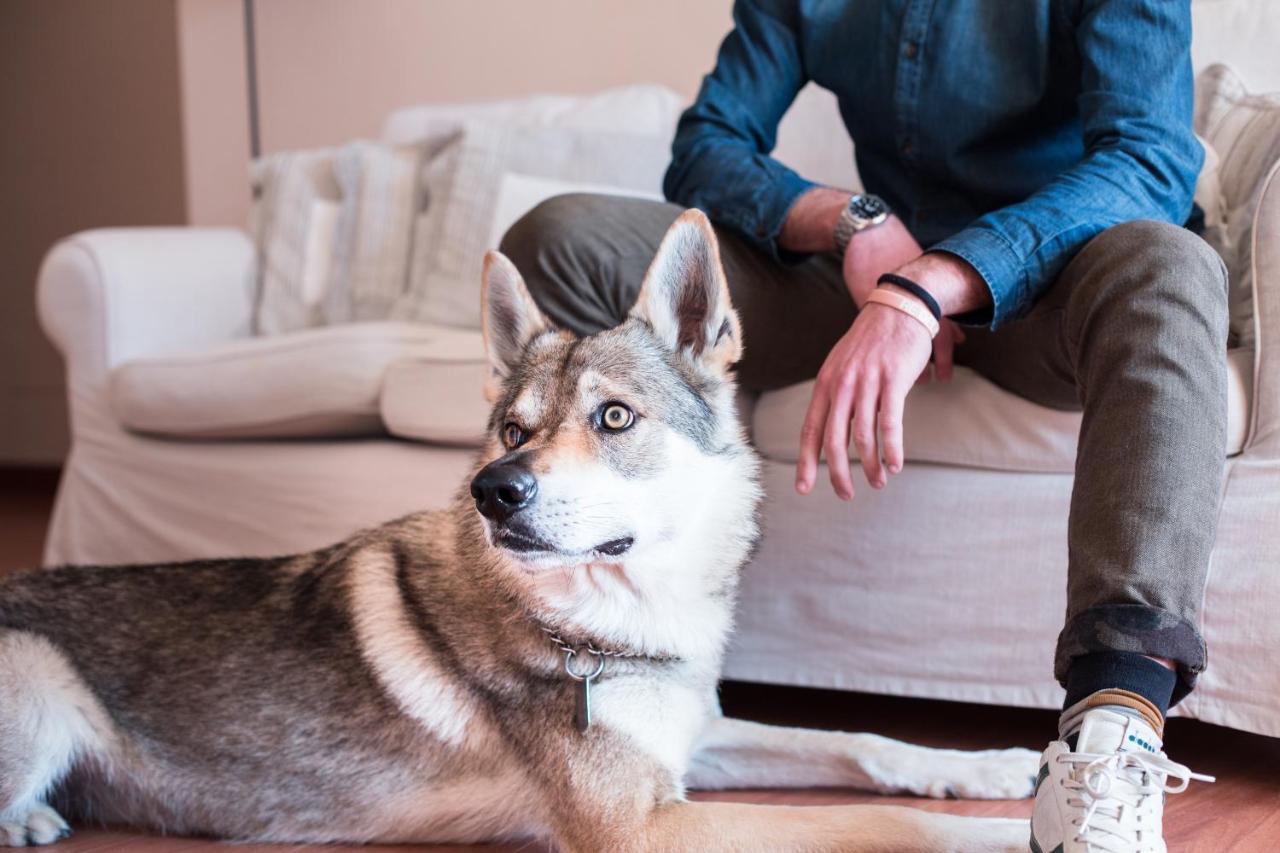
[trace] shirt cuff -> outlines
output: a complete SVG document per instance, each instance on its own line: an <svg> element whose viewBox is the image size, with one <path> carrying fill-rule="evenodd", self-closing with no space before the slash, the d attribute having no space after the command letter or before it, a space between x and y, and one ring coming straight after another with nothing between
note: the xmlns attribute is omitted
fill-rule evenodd
<svg viewBox="0 0 1280 853"><path fill-rule="evenodd" d="M768 253L776 260L783 264L792 265L802 262L811 256L807 253L793 252L782 248L778 242L784 224L791 210L802 195L818 185L788 170L782 177L781 181L776 187L772 197L762 212L762 216L755 229L750 235L757 245Z"/></svg>
<svg viewBox="0 0 1280 853"><path fill-rule="evenodd" d="M993 329L1019 316L1023 307L1018 295L1025 292L1025 262L1003 236L980 226L971 226L929 247L929 252L944 252L957 256L970 264L984 280L992 299L991 309L982 309L953 317L958 322L973 325L986 325Z"/></svg>

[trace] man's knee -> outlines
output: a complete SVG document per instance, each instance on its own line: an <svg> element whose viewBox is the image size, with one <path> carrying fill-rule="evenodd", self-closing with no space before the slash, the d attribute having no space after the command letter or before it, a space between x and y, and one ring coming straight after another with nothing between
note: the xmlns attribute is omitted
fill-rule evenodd
<svg viewBox="0 0 1280 853"><path fill-rule="evenodd" d="M590 232L594 197L583 194L567 194L553 197L543 201L527 212L510 227L501 239L499 250L510 259L521 272L538 269L544 266L548 257L560 253L577 254L590 244L586 237Z"/></svg>
<svg viewBox="0 0 1280 853"><path fill-rule="evenodd" d="M553 323L576 334L590 334L615 324L618 320L609 309L606 294L598 292L599 284L592 272L599 269L606 244L601 239L597 217L601 197L584 194L567 194L550 198L536 205L513 224L499 242L499 250L510 259L521 274L533 299Z"/></svg>
<svg viewBox="0 0 1280 853"><path fill-rule="evenodd" d="M1093 309L1107 303L1123 309L1140 309L1148 297L1173 307L1175 303L1194 308L1214 327L1226 325L1226 271L1222 260L1209 244L1189 230L1164 222L1140 220L1120 224L1107 229L1089 242L1072 262L1066 274L1075 276L1070 298L1075 309Z"/></svg>
<svg viewBox="0 0 1280 853"><path fill-rule="evenodd" d="M556 196L539 204L514 223L500 242L500 250L516 265L535 301L554 324L576 334L591 334L620 323L632 305L646 269L665 231L682 210L678 206L641 198L581 193Z"/></svg>

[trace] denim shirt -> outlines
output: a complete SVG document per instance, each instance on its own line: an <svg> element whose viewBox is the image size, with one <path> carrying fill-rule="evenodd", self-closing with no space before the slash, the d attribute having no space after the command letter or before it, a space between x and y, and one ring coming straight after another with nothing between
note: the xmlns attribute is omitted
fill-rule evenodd
<svg viewBox="0 0 1280 853"><path fill-rule="evenodd" d="M1193 89L1189 0L737 0L733 29L722 44L715 68L704 80L698 97L679 122L664 190L670 200L700 209L784 260L776 241L791 204L813 184L770 157L779 121L803 85L812 81L836 94L866 190L884 197L923 247L960 256L978 270L991 291L993 309L963 319L994 326L1024 314L1085 242L1113 224L1142 218L1181 223L1188 218L1203 152L1191 129Z"/></svg>

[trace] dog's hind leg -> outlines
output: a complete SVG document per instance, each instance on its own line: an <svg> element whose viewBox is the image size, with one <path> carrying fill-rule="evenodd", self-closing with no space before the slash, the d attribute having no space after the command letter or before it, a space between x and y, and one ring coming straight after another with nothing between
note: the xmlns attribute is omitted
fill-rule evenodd
<svg viewBox="0 0 1280 853"><path fill-rule="evenodd" d="M685 782L692 788L710 790L747 787L852 787L884 793L909 793L922 796L985 799L1021 799L1033 792L1038 756L1028 749L1009 749L972 752L925 748L874 735L773 726L718 716L712 720L698 742Z"/></svg>
<svg viewBox="0 0 1280 853"><path fill-rule="evenodd" d="M62 817L45 803L45 798L70 769L77 756L85 754L103 743L106 719L99 705L65 657L44 638L25 632L0 630L0 847L20 847L53 843L71 833Z"/></svg>

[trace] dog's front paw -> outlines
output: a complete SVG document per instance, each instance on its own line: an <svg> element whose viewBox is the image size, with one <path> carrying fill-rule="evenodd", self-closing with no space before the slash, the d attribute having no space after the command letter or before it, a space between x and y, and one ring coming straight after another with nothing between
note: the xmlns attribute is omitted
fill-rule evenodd
<svg viewBox="0 0 1280 853"><path fill-rule="evenodd" d="M1033 795L1040 754L1031 750L1019 748L1006 749L967 752L951 751L936 765L937 776L932 779L924 792L927 796L966 799L1023 799Z"/></svg>
<svg viewBox="0 0 1280 853"><path fill-rule="evenodd" d="M52 844L71 835L71 829L64 819L53 809L43 804L36 804L22 814L6 815L0 819L0 847L17 847L38 846Z"/></svg>

